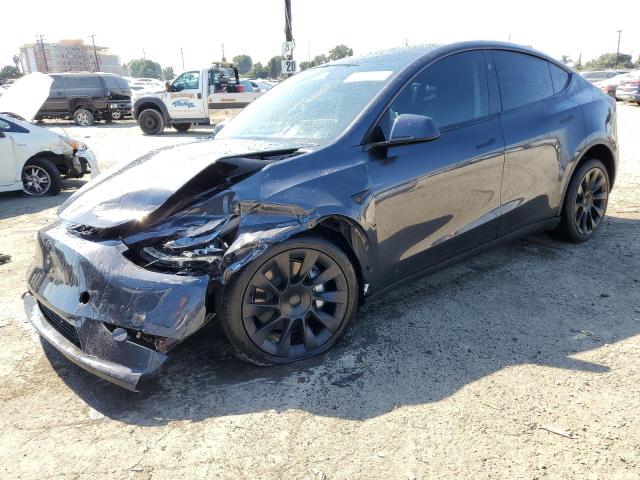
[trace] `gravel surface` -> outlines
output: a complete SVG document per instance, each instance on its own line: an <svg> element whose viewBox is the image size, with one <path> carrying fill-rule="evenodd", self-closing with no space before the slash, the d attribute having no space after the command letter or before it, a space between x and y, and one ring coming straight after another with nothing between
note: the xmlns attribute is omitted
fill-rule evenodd
<svg viewBox="0 0 640 480"><path fill-rule="evenodd" d="M12 194L0 194L0 252L12 256L0 271L0 478L193 479L203 478L408 479L481 478L640 479L640 111L640 107L619 105L621 168L612 196L605 225L594 240L582 245L563 244L542 233L508 245L411 284L362 309L352 327L336 348L319 358L285 367L257 368L235 360L215 323L177 348L162 377L139 394L130 393L83 372L41 341L26 321L20 297L25 290L24 275L33 255L35 232L55 219L55 209L82 181L66 182L67 189L59 197L38 199ZM55 123L94 148L103 169L150 150L211 132L144 137L132 122L83 129Z"/></svg>

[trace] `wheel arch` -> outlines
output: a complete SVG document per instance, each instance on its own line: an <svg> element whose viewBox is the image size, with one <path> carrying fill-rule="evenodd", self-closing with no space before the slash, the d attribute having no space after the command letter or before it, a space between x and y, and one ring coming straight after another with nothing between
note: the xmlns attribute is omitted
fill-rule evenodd
<svg viewBox="0 0 640 480"><path fill-rule="evenodd" d="M90 97L73 97L69 99L69 109L72 115L77 110L81 108L85 108L95 114L95 105L93 101Z"/></svg>
<svg viewBox="0 0 640 480"><path fill-rule="evenodd" d="M23 169L27 165L34 160L41 159L45 159L50 161L57 167L61 174L66 173L69 169L65 155L55 153L50 151L42 151L33 155L26 160L20 167L20 178Z"/></svg>
<svg viewBox="0 0 640 480"><path fill-rule="evenodd" d="M139 116L142 111L150 108L159 111L165 120L165 124L169 125L170 121L170 117L167 109L163 102L159 99L154 97L141 97L134 103L132 115L137 120Z"/></svg>
<svg viewBox="0 0 640 480"><path fill-rule="evenodd" d="M359 304L363 303L364 298L367 286L370 282L370 273L373 267L371 256L371 250L367 236L362 226L353 220L343 215L337 214L332 215L327 215L317 220L309 229L294 235L291 237L302 236L311 233L316 234L322 238L328 240L344 251L350 260L356 272L359 284Z"/></svg>
<svg viewBox="0 0 640 480"><path fill-rule="evenodd" d="M561 209L564 202L568 188L575 173L585 161L594 158L601 161L607 170L610 184L610 190L612 189L617 171L617 167L616 156L612 147L605 142L600 141L596 141L585 147L583 152L574 163L569 176L568 176L564 186L562 198Z"/></svg>

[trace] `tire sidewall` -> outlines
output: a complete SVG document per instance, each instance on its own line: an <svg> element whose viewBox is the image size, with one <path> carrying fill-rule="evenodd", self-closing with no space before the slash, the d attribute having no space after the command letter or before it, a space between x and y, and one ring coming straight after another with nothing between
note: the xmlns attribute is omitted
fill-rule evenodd
<svg viewBox="0 0 640 480"><path fill-rule="evenodd" d="M240 271L236 273L234 278L219 289L216 304L216 310L219 314L219 319L229 339L245 358L257 364L265 365L284 364L306 359L323 353L331 348L342 335L357 311L359 290L358 279L353 266L347 255L334 244L321 238L311 237L300 237L291 239L270 248L262 255L254 260ZM344 273L347 282L348 302L344 318L340 327L324 345L313 353L292 359L273 356L261 350L253 343L245 329L242 317L242 307L245 292L252 277L261 267L273 257L285 251L296 249L312 249L320 251L334 260Z"/></svg>
<svg viewBox="0 0 640 480"><path fill-rule="evenodd" d="M93 114L92 112L88 110L83 108L78 108L74 113L73 117L74 121L78 126L85 127L93 125L95 119ZM81 125L78 120L78 116L81 114L86 114L88 118L88 122L87 125Z"/></svg>
<svg viewBox="0 0 640 480"><path fill-rule="evenodd" d="M594 237L600 229L604 221L602 220L595 230L586 235L581 233L578 229L575 223L575 207L578 188L587 171L596 168L600 169L604 174L607 182L607 193L610 194L610 181L607 170L603 163L596 159L588 159L581 164L572 177L570 184L565 197L562 214L562 232L571 240L579 243L584 242ZM609 199L607 197L607 203L604 214L606 217L606 208L608 207Z"/></svg>
<svg viewBox="0 0 640 480"><path fill-rule="evenodd" d="M30 160L24 165L21 174L21 180L25 169L31 166L37 166L46 171L50 179L50 185L48 190L41 194L37 194L27 193L24 189L22 190L25 195L32 197L54 196L60 193L62 186L62 177L57 167L49 160L45 158L35 158L37 159Z"/></svg>
<svg viewBox="0 0 640 480"><path fill-rule="evenodd" d="M164 129L164 119L161 114L161 113L154 109L147 108L141 112L138 118L138 122L141 129L145 134L150 135L156 135L161 133ZM149 116L153 116L156 120L156 127L152 129L149 129L144 126L144 119Z"/></svg>

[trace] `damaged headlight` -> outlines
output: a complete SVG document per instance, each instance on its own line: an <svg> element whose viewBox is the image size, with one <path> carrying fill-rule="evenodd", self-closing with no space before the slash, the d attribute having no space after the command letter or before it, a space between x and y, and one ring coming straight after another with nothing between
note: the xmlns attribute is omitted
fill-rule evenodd
<svg viewBox="0 0 640 480"><path fill-rule="evenodd" d="M173 234L165 235L161 238L149 238L137 244L137 253L143 261L142 266L168 269L172 271L178 271L209 270L216 267L222 262L222 258L230 243L238 223L238 217L229 216L210 220L202 224L176 230Z"/></svg>
<svg viewBox="0 0 640 480"><path fill-rule="evenodd" d="M59 136L61 141L70 146L71 146L74 151L82 151L87 150L87 146L84 143L66 136L60 135Z"/></svg>

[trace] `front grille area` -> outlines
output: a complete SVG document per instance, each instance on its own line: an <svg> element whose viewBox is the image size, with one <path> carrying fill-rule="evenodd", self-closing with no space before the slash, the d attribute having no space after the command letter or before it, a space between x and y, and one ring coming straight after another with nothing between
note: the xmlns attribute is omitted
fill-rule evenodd
<svg viewBox="0 0 640 480"><path fill-rule="evenodd" d="M80 340L78 334L77 329L71 324L51 310L44 306L43 304L39 303L39 306L46 320L63 336L79 348L81 348Z"/></svg>

